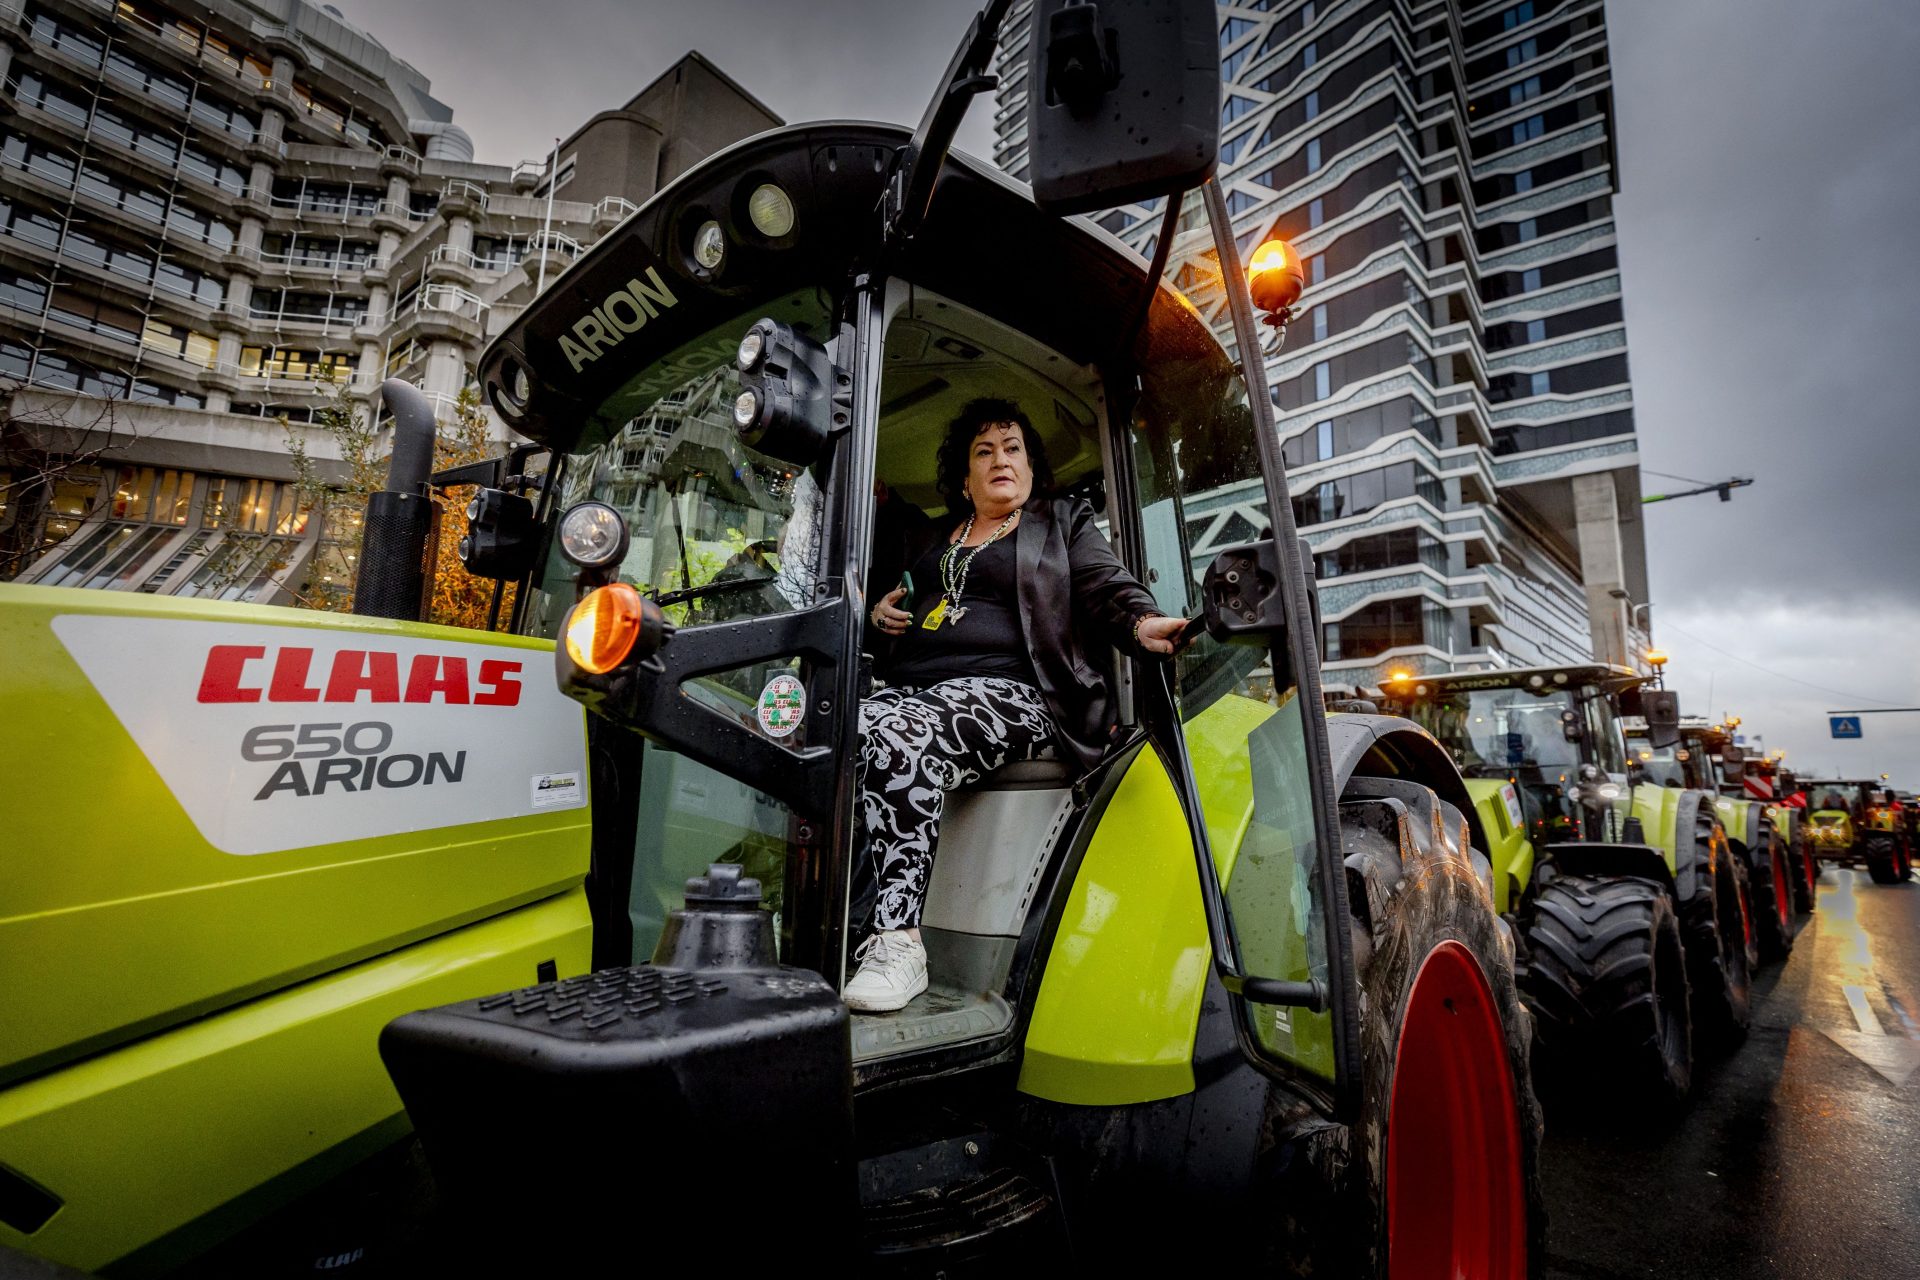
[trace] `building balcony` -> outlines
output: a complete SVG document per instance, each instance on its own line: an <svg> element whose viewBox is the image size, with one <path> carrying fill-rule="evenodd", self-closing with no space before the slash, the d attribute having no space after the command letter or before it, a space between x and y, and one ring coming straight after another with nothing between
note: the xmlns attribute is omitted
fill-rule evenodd
<svg viewBox="0 0 1920 1280"><path fill-rule="evenodd" d="M456 217L479 218L486 215L490 196L483 186L463 179L454 179L447 182L441 191L437 212L440 216L450 219Z"/></svg>
<svg viewBox="0 0 1920 1280"><path fill-rule="evenodd" d="M380 155L379 169L383 176L393 177L398 176L410 181L418 178L421 170L421 157L410 148L396 144L385 146Z"/></svg>

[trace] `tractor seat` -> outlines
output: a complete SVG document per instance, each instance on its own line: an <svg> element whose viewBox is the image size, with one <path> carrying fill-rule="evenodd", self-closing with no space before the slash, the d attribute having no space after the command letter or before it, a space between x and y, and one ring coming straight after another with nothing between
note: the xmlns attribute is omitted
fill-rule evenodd
<svg viewBox="0 0 1920 1280"><path fill-rule="evenodd" d="M1065 763L1049 756L1031 760L1010 762L991 772L977 782L959 789L962 793L981 792L1051 790L1069 787L1075 780L1075 775Z"/></svg>

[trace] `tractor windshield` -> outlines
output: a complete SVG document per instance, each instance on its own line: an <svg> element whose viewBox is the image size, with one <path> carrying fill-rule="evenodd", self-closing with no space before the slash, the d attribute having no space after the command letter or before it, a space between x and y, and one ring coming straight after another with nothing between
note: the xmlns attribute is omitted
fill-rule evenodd
<svg viewBox="0 0 1920 1280"><path fill-rule="evenodd" d="M807 289L754 307L638 372L595 417L616 420L587 438L562 462L556 511L589 499L613 505L626 519L632 541L618 577L666 604L668 618L680 627L786 611L811 598L817 562L821 508L812 475L792 465L765 457L742 445L729 415L741 385L732 360L740 335L760 316L771 315L819 338L826 334L826 296ZM521 628L530 634L552 638L572 601L572 571L554 548Z"/></svg>
<svg viewBox="0 0 1920 1280"><path fill-rule="evenodd" d="M1857 783L1835 782L1807 783L1808 809L1816 811L1827 810L1849 812L1860 806L1861 788Z"/></svg>
<svg viewBox="0 0 1920 1280"><path fill-rule="evenodd" d="M770 315L822 340L828 335L829 298L809 288L749 307L641 369L591 415L594 423L558 468L555 512L587 499L605 502L623 514L632 539L618 578L663 603L668 619L685 628L790 612L813 599L824 511L815 474L742 446L729 414L741 386L732 360L740 337L757 318ZM622 749L638 754L639 793L629 905L634 960L647 959L670 911L681 905L686 880L716 861L738 862L759 881L770 905L780 911L792 814L766 793L672 750L632 737ZM753 723L757 695L775 675L800 665L787 658L703 675L681 684L682 693L724 716ZM573 600L573 570L553 548L522 619L523 631L553 637Z"/></svg>
<svg viewBox="0 0 1920 1280"><path fill-rule="evenodd" d="M1684 790L1687 786L1685 765L1676 754L1683 748L1670 747L1652 748L1644 738L1629 739L1629 746L1642 774L1650 784Z"/></svg>
<svg viewBox="0 0 1920 1280"><path fill-rule="evenodd" d="M1567 718L1575 714L1573 694L1565 689L1537 693L1523 688L1444 690L1414 702L1408 714L1448 747L1467 776L1506 776L1520 768L1536 768L1546 771L1570 770L1580 763L1579 744L1568 740L1566 729Z"/></svg>

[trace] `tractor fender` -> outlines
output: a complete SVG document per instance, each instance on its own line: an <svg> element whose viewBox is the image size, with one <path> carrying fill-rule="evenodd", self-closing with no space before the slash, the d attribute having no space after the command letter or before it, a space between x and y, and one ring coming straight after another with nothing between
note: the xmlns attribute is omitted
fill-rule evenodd
<svg viewBox="0 0 1920 1280"><path fill-rule="evenodd" d="M1553 845L1551 865L1555 873L1600 878L1636 877L1657 883L1671 894L1676 893L1675 876L1669 868L1663 851L1652 845L1638 844L1573 841Z"/></svg>
<svg viewBox="0 0 1920 1280"><path fill-rule="evenodd" d="M1473 848L1485 851L1493 847L1481 816L1452 757L1434 737L1416 723L1400 717L1365 713L1335 713L1326 717L1335 794L1344 794L1350 780L1358 773L1409 780L1424 785L1467 817Z"/></svg>
<svg viewBox="0 0 1920 1280"><path fill-rule="evenodd" d="M1715 842L1710 841L1704 867L1701 858L1697 836L1700 824L1703 820L1710 825L1717 821L1711 798L1704 792L1692 790L1683 792L1676 798L1674 823L1669 831L1673 846L1667 850L1677 902L1689 901L1696 891L1699 876L1713 874L1712 853Z"/></svg>

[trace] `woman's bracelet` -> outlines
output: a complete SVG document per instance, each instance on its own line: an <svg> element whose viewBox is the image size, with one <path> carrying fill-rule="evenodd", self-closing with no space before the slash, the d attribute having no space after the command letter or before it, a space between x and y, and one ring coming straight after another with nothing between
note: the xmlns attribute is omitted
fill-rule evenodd
<svg viewBox="0 0 1920 1280"><path fill-rule="evenodd" d="M1143 649L1140 638L1140 629L1144 622L1151 619L1166 616L1159 613L1139 615L1132 626L1132 640L1136 649Z"/></svg>

